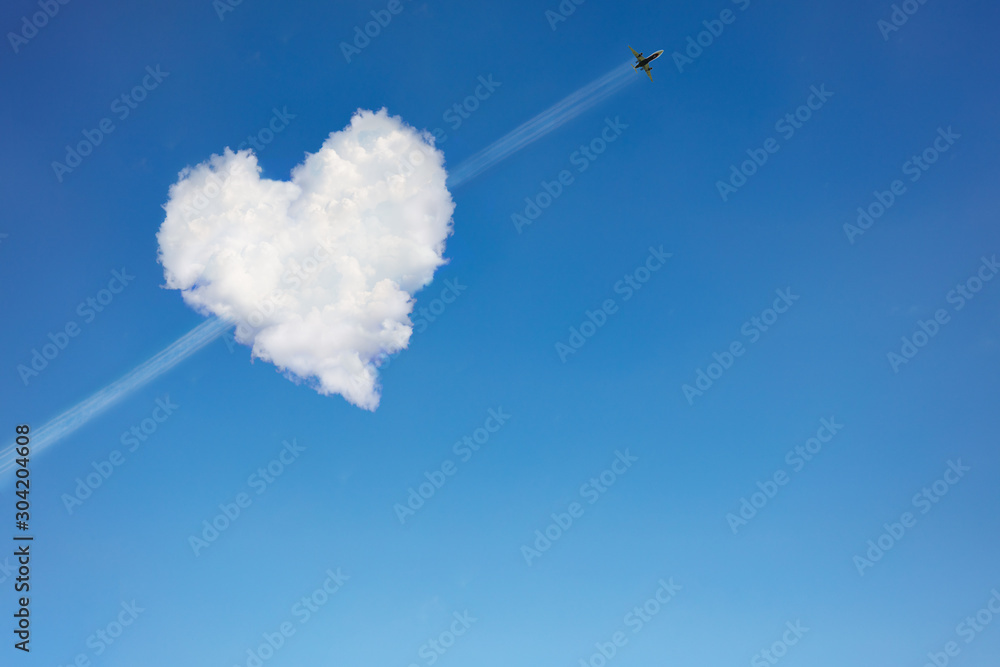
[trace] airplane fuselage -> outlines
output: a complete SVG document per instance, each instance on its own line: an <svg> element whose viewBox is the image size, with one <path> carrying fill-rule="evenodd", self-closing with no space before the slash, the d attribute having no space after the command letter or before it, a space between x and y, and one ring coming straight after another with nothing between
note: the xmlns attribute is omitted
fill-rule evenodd
<svg viewBox="0 0 1000 667"><path fill-rule="evenodd" d="M664 51L660 50L646 57L639 60L634 67L639 68L643 68L647 65L652 61L659 57Z"/></svg>

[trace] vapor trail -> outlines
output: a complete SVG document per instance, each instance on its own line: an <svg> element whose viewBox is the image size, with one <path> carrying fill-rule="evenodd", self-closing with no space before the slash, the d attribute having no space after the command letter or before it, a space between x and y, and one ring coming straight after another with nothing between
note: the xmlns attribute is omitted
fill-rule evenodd
<svg viewBox="0 0 1000 667"><path fill-rule="evenodd" d="M638 80L629 62L625 63L572 93L551 107L532 118L460 164L450 174L448 181L449 187L456 187L473 178L509 156L534 142L617 92L630 83Z"/></svg>
<svg viewBox="0 0 1000 667"><path fill-rule="evenodd" d="M232 324L216 318L211 318L193 329L166 348L119 379L63 413L32 433L31 439L33 456L79 428L129 394L172 368L213 341ZM447 184L453 188L459 186L586 111L638 79L629 63L625 63L577 90L464 161L450 174ZM14 467L15 448L13 443L0 453L0 477Z"/></svg>
<svg viewBox="0 0 1000 667"><path fill-rule="evenodd" d="M127 395L175 366L216 339L220 334L233 325L223 320L212 318L202 323L148 360L140 365L118 380L100 390L31 433L31 454L35 456L49 446L77 429ZM9 445L0 456L0 476L13 468L16 455L14 445Z"/></svg>

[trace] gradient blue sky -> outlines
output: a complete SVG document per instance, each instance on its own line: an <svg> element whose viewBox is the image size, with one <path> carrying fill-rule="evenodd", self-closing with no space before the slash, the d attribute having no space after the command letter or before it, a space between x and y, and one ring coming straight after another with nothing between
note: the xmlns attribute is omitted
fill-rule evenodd
<svg viewBox="0 0 1000 667"><path fill-rule="evenodd" d="M220 21L209 0L148 3L70 2L15 55L7 40L0 49L3 143L0 171L3 372L0 381L4 433L23 421L36 427L116 379L204 320L162 285L155 235L176 173L264 128L276 107L297 116L259 156L266 177L282 178L359 108L386 108L417 128L443 128L449 168L628 58L628 48L666 50L653 73L459 188L447 264L416 301L426 307L451 278L469 288L384 370L382 406L373 414L287 381L271 366L219 340L38 457L33 466L33 651L15 659L6 628L3 664L68 664L83 653L97 665L244 665L264 634L291 620L297 631L266 665L428 665L419 649L466 609L477 620L436 665L577 665L621 629L630 640L608 664L747 665L796 619L811 630L782 660L782 665L919 665L953 639L962 647L952 665L983 665L1000 655L1000 623L965 645L954 629L999 587L997 412L1000 281L993 281L957 313L946 295L999 249L997 5L986 1L928 2L886 41L876 27L892 3L851 1L820 6L752 1L744 12L726 0L680 4L585 2L554 31L543 14L558 2L412 2L349 64L337 46L386 2L280 3L246 0ZM849 244L842 227L947 126L962 136L869 231ZM535 222L518 234L509 218L602 129L607 117L629 128ZM733 511L831 416L845 427L735 536L725 519ZM170 75L60 184L50 166L157 64ZM785 287L801 298L691 406L680 389L713 360ZM167 396L180 407L71 515L60 500ZM248 490L254 503L197 558L187 541L227 501ZM894 374L885 356L940 307L952 318L913 360ZM782 148L726 203L714 184L771 136ZM392 508L447 458L459 471L403 526ZM728 6L737 19L681 74L668 57ZM519 550L573 501L583 501L585 514L529 567ZM82 332L26 387L15 369L72 319ZM608 297L620 310L564 364L554 346ZM852 559L906 510L918 523L862 577ZM670 577L683 589L639 634L630 633L622 618ZM451 447L500 406L512 417L470 461L461 463ZM790 140L780 139L774 124L822 84L835 94ZM910 501L958 458L972 470L925 516ZM328 567L351 577L306 624L298 624L291 605L321 585ZM627 448L638 460L596 503L582 500L578 489ZM248 476L277 456L287 438L307 448L262 495L247 487ZM613 287L662 244L673 258L628 302ZM86 641L133 599L146 611L99 657ZM456 131L442 117L488 74L503 85ZM92 323L75 310L123 267L136 278ZM0 9L4 35L38 6L19 0ZM7 481L0 500L5 517L15 501ZM12 610L15 595L6 580L0 606Z"/></svg>

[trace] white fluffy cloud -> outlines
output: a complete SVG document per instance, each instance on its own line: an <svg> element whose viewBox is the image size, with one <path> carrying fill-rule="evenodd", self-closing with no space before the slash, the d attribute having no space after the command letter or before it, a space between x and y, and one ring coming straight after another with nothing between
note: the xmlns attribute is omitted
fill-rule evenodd
<svg viewBox="0 0 1000 667"><path fill-rule="evenodd" d="M391 354L407 347L412 328L409 318L415 292L432 281L435 270L442 265L446 238L451 233L454 204L447 188L443 156L427 133L421 133L385 111L358 111L344 130L331 133L321 148L293 170L289 181L262 179L255 154L249 150L214 155L206 162L184 170L170 190L164 221L157 236L167 287L181 290L185 302L204 314L210 313L236 323L236 339L252 347L252 355L272 363L293 379L306 379L322 394L338 393L354 404L373 411L381 398L376 364L381 354Z"/></svg>

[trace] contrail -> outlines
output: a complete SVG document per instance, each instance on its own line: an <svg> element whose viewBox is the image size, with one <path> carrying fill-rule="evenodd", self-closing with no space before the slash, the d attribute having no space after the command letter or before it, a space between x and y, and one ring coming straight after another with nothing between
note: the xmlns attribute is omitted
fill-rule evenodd
<svg viewBox="0 0 1000 667"><path fill-rule="evenodd" d="M124 376L58 416L31 433L31 451L34 456L79 428L124 397L172 368L213 341L233 324L213 317L196 327L163 350ZM448 186L452 188L459 186L586 111L623 88L630 82L638 80L630 64L626 63L613 69L604 75L577 90L461 163L448 177ZM16 454L13 442L0 453L0 478L14 467Z"/></svg>
<svg viewBox="0 0 1000 667"><path fill-rule="evenodd" d="M31 433L31 451L32 457L77 429L124 397L172 368L213 341L232 324L214 317L205 321L118 380L100 390ZM0 456L0 476L13 468L16 455L14 445L9 445Z"/></svg>
<svg viewBox="0 0 1000 667"><path fill-rule="evenodd" d="M638 79L630 63L625 63L577 90L546 110L521 125L487 147L464 161L450 173L448 181L449 187L456 187L480 174L499 162L544 136L579 115Z"/></svg>

